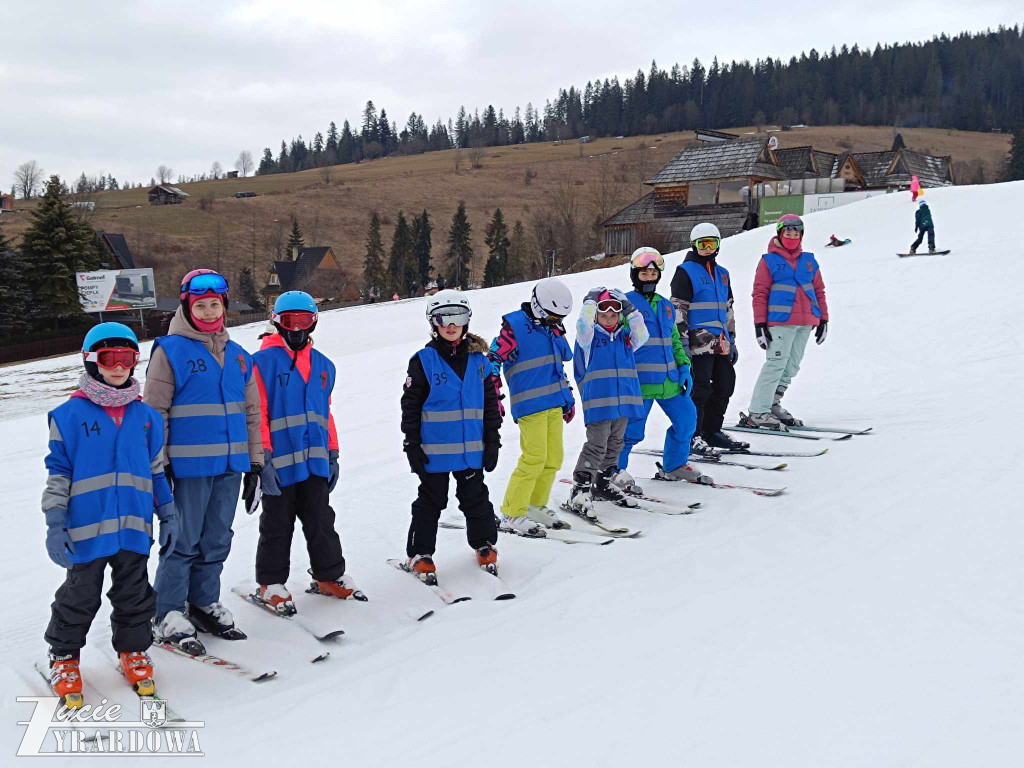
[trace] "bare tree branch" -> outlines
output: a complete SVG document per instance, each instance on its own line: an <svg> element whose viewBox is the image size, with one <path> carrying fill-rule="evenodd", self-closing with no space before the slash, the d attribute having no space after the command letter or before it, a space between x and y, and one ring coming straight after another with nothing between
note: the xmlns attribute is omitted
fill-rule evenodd
<svg viewBox="0 0 1024 768"><path fill-rule="evenodd" d="M37 161L31 160L20 165L14 174L15 188L21 192L23 198L30 198L34 196L37 187L41 183L43 175L43 169L39 167Z"/></svg>
<svg viewBox="0 0 1024 768"><path fill-rule="evenodd" d="M255 166L253 156L248 150L243 150L239 155L234 164L235 169L238 170L242 177L245 177L252 172Z"/></svg>

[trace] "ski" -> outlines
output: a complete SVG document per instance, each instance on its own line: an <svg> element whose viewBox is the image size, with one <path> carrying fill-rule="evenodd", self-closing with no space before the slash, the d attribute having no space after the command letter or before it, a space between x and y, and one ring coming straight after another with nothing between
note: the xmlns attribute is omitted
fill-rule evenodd
<svg viewBox="0 0 1024 768"><path fill-rule="evenodd" d="M653 503L665 505L675 510L671 512L659 510L644 510L649 511L670 514L688 514L696 510L702 506L702 502L695 502L681 507L677 504L670 502L642 493L633 492L620 487L621 492L628 496ZM560 482L571 485L573 481L568 478L561 478ZM651 455L661 455L662 451L649 451ZM638 507L619 507L629 509L635 509ZM633 452L638 452L635 448Z"/></svg>
<svg viewBox="0 0 1024 768"><path fill-rule="evenodd" d="M486 566L480 566L480 570L492 577L497 581L498 588L495 591L494 600L507 600L516 598L515 593L511 591L506 582L499 576L496 564L493 563Z"/></svg>
<svg viewBox="0 0 1024 768"><path fill-rule="evenodd" d="M844 434L850 434L854 436L872 434L873 427L861 429L847 429L841 428L810 425L801 425L799 426L788 426L789 430L816 432Z"/></svg>
<svg viewBox="0 0 1024 768"><path fill-rule="evenodd" d="M66 713L58 714L58 721L65 725L70 729L81 733L84 741L91 741L102 740L104 734L98 729L91 732L85 730L80 722L64 718L77 710L73 709L66 709ZM50 684L49 669L41 662L37 660L33 664L34 669L37 671L46 683L48 693L55 696L56 694L52 689ZM58 705L58 712L67 707L62 699ZM99 699L105 703L106 699ZM84 690L83 692L83 705L84 703Z"/></svg>
<svg viewBox="0 0 1024 768"><path fill-rule="evenodd" d="M567 501L560 504L560 509L575 515L590 524L600 529L604 535L619 538L634 538L642 534L641 530L633 530L623 527L614 527L606 525L598 519L589 517L571 508ZM600 501L595 501L595 503L612 503ZM602 535L595 532L593 535Z"/></svg>
<svg viewBox="0 0 1024 768"><path fill-rule="evenodd" d="M166 714L166 719L163 725L153 727L162 727L177 722L186 722L185 718L181 716L172 708L167 699L156 692L152 694L141 694L136 691L134 685L129 687L135 695L141 700L146 701L156 701L163 702ZM119 674L124 675L118 658L111 649L104 648L103 651L114 664Z"/></svg>
<svg viewBox="0 0 1024 768"><path fill-rule="evenodd" d="M728 451L725 455L787 458L797 458L816 457L821 456L828 452L829 448L823 448L817 451L806 452L794 451L757 451L748 449L740 451Z"/></svg>
<svg viewBox="0 0 1024 768"><path fill-rule="evenodd" d="M698 463L733 466L740 467L749 470L782 471L789 465L785 463L780 463L773 466L767 466L736 461L714 457L695 457L691 456L688 461Z"/></svg>
<svg viewBox="0 0 1024 768"><path fill-rule="evenodd" d="M760 496L772 497L781 495L786 490L785 487L781 488L765 488L741 485L720 483L704 483L697 481L685 481L699 486L720 489L745 490ZM665 481L655 476L652 480L667 482L674 482L672 481ZM660 462L656 462L659 471L663 471Z"/></svg>
<svg viewBox="0 0 1024 768"><path fill-rule="evenodd" d="M499 532L517 536L528 539L535 540L546 540L559 542L570 545L575 544L585 544L602 546L613 543L614 540L610 538L604 538L601 540L593 540L579 539L571 537L561 537L560 530L548 531L545 537L530 536L519 532L499 527ZM465 526L459 523L444 521L440 521L439 526L443 528L464 530Z"/></svg>
<svg viewBox="0 0 1024 768"><path fill-rule="evenodd" d="M771 436L777 436L816 441L821 440L827 440L840 441L852 439L853 435L848 433L836 438L832 438L802 434L795 432L763 428L736 425L732 426L723 427L724 430L735 432L741 432Z"/></svg>
<svg viewBox="0 0 1024 768"><path fill-rule="evenodd" d="M926 256L932 255L930 256L946 255L952 252L950 250L943 250L939 251L930 252L912 253L897 253L897 256L901 257Z"/></svg>
<svg viewBox="0 0 1024 768"><path fill-rule="evenodd" d="M271 679L277 675L277 671L269 671L261 673L255 673L231 661L209 654L192 654L171 643L154 641L153 645L169 652L198 662L205 665L215 667L236 673L241 676L246 677L256 683Z"/></svg>
<svg viewBox="0 0 1024 768"><path fill-rule="evenodd" d="M324 632L314 627L297 614L288 615L278 612L274 607L260 599L258 595L236 586L230 590L247 602L263 610L272 615L287 621L302 629L322 642L336 638L344 634L344 630L337 629Z"/></svg>
<svg viewBox="0 0 1024 768"><path fill-rule="evenodd" d="M330 656L330 651L326 651L321 653L315 657L311 659L310 663L316 663L320 662L324 660Z"/></svg>
<svg viewBox="0 0 1024 768"><path fill-rule="evenodd" d="M440 599L447 604L450 605L470 600L471 596L458 596L444 589L437 583L435 574L432 582L424 581L408 567L404 560L394 559L388 559L386 562L393 567L399 570L409 574L418 582L429 588Z"/></svg>

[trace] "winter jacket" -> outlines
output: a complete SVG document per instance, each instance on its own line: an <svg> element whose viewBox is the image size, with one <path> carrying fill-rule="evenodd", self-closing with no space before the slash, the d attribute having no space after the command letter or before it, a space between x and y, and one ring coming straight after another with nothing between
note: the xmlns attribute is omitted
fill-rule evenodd
<svg viewBox="0 0 1024 768"><path fill-rule="evenodd" d="M783 321L769 320L769 298L773 281L772 274L767 262L763 257L757 267L752 294L754 322L772 325L800 325L817 326L821 322L829 319L825 288L820 270L815 269L812 283L820 314L820 319L815 314L810 300L806 293L800 290L796 292L793 308L787 320ZM790 266L796 269L797 260L802 256L803 250L789 251L785 249L777 237L770 240L767 253L781 255Z"/></svg>
<svg viewBox="0 0 1024 768"><path fill-rule="evenodd" d="M174 368L165 351L155 342L147 370L143 400L155 409L164 419L164 444L166 448L170 430L169 416L176 392ZM259 394L255 378L249 373L244 389L244 406L249 462L256 464L263 464L263 447L260 431L261 414ZM226 347L230 339L226 329L213 334L197 331L185 318L183 310L180 306L170 322L168 334L198 341L211 353L220 366L224 365Z"/></svg>
<svg viewBox="0 0 1024 768"><path fill-rule="evenodd" d="M681 266L675 270L671 284L672 303L676 310L676 321L680 337L689 357L707 354L729 354L729 349L721 342L720 334L707 328L699 328L690 316L691 305L694 301L694 289L692 276L685 267ZM699 265L714 281L717 274L720 281L725 280L726 314L725 329L729 345L735 340L735 326L734 297L728 273L716 263L716 255L702 256L692 249L685 257L683 264Z"/></svg>
<svg viewBox="0 0 1024 768"><path fill-rule="evenodd" d="M580 394L586 424L625 418L639 418L643 412L643 403L635 356L650 337L640 309L634 309L625 324L620 323L612 332L595 322L597 307L595 301L585 302L577 324L577 334L574 352L574 375Z"/></svg>
<svg viewBox="0 0 1024 768"><path fill-rule="evenodd" d="M329 451L338 451L338 437L330 406L336 375L334 364L313 347L312 339L297 353L290 349L280 334L264 336L260 351L254 354L255 372L261 405L261 436L265 451L270 451L272 464L276 469L281 487L304 481L311 475L330 478Z"/></svg>
<svg viewBox="0 0 1024 768"><path fill-rule="evenodd" d="M416 353L431 388L421 410L420 446L428 461L425 471L434 473L455 472L483 467L484 404L486 387L493 391L489 362L482 350L467 351L463 376L454 376L454 369L443 359L436 349L428 345Z"/></svg>
<svg viewBox="0 0 1024 768"><path fill-rule="evenodd" d="M915 232L934 227L931 215L930 209L925 203L924 205L920 205L915 213Z"/></svg>
<svg viewBox="0 0 1024 768"><path fill-rule="evenodd" d="M106 409L76 392L69 400L49 413L49 452L45 460L49 474L42 502L43 512L53 509L67 509L67 529L76 549L70 556L73 563L86 563L101 557L112 556L122 549L147 555L153 542L153 508L174 502L163 469L163 439L162 418L154 409L137 400L124 405L119 426Z"/></svg>
<svg viewBox="0 0 1024 768"><path fill-rule="evenodd" d="M407 443L420 444L422 440L422 420L423 408L431 392L431 383L428 379L418 352L409 361L406 380L401 399L402 420L400 425ZM436 351L438 355L454 372L461 379L465 379L470 353L487 354L488 349L483 339L468 332L463 340L454 345L440 337L432 339L426 346ZM489 374L483 386L483 443L500 443L500 430L502 419L498 406L498 397L492 378L493 374Z"/></svg>
<svg viewBox="0 0 1024 768"><path fill-rule="evenodd" d="M682 392L680 370L690 365L690 360L682 343L676 320L676 314L673 303L659 294L645 295L633 290L626 295L643 315L649 336L648 342L635 352L643 399L665 399L674 397Z"/></svg>

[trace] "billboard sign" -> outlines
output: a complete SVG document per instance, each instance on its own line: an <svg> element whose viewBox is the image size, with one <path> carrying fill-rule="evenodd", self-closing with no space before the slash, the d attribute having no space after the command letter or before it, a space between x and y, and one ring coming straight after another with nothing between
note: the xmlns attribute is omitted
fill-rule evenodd
<svg viewBox="0 0 1024 768"><path fill-rule="evenodd" d="M156 307L155 281L152 268L144 269L104 270L76 273L76 281L83 310L89 312L150 309Z"/></svg>

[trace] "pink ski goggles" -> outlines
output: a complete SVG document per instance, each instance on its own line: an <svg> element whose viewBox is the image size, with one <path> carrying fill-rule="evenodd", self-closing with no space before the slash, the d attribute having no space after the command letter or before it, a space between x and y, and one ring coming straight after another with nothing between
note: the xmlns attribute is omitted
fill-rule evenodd
<svg viewBox="0 0 1024 768"><path fill-rule="evenodd" d="M632 257L630 265L634 268L641 269L653 266L660 271L664 271L665 262L660 253L653 251L645 251Z"/></svg>

